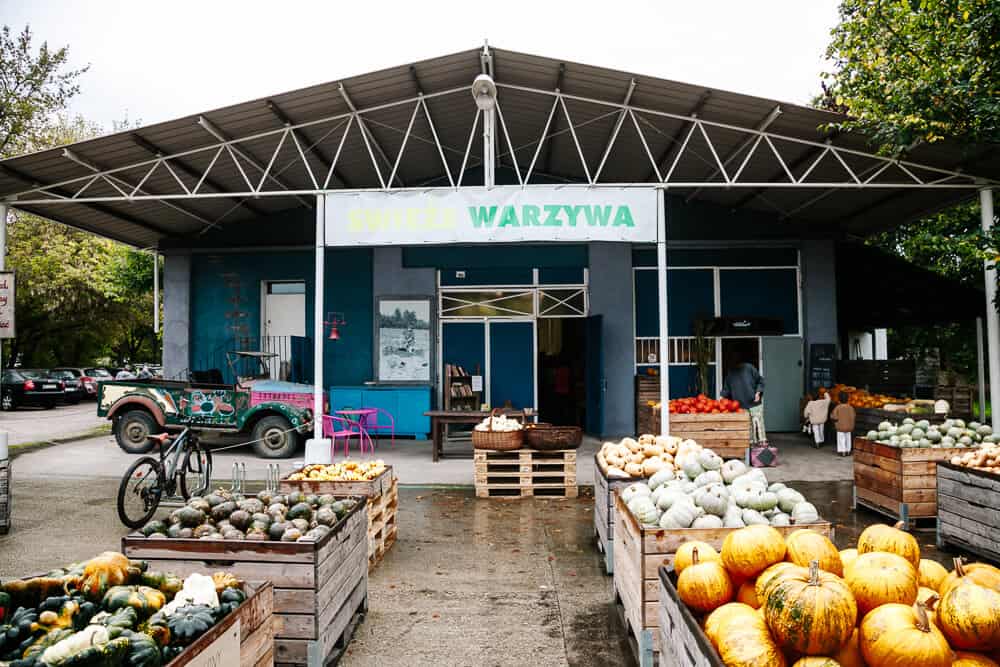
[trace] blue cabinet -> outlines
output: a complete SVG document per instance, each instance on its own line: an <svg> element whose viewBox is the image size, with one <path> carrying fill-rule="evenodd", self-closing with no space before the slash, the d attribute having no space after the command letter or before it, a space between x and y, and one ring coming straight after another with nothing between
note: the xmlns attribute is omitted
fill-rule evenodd
<svg viewBox="0 0 1000 667"><path fill-rule="evenodd" d="M431 388L428 384L416 386L354 386L334 387L330 389L330 408L332 412L343 409L380 408L390 413L395 418L395 435L411 435L418 439L426 439L430 431L430 418L425 416L425 412L431 410Z"/></svg>

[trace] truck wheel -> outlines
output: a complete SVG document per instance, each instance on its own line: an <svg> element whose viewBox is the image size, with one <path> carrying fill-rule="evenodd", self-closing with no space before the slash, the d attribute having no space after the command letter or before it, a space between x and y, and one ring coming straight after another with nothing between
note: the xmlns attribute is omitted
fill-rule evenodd
<svg viewBox="0 0 1000 667"><path fill-rule="evenodd" d="M7 411L11 411L17 408L13 392L12 390L8 390L2 393L2 398L0 398L0 409Z"/></svg>
<svg viewBox="0 0 1000 667"><path fill-rule="evenodd" d="M128 410L115 420L114 433L117 443L122 450L131 454L142 454L151 451L154 447L154 443L149 440L149 436L157 433L161 430L153 417L146 410Z"/></svg>
<svg viewBox="0 0 1000 667"><path fill-rule="evenodd" d="M258 421L252 430L252 439L257 442L252 446L256 454L264 458L287 458L292 456L298 448L298 434L293 430L288 420L280 416L267 416Z"/></svg>

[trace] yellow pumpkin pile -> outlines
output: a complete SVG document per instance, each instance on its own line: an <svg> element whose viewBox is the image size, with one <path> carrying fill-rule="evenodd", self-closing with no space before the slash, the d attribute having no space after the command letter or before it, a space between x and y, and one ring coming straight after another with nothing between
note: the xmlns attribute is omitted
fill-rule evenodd
<svg viewBox="0 0 1000 667"><path fill-rule="evenodd" d="M608 477L621 479L650 477L665 467L674 468L675 458L684 442L688 442L672 436L654 436L646 433L637 438L626 437L619 442L605 442L597 454L598 464Z"/></svg>
<svg viewBox="0 0 1000 667"><path fill-rule="evenodd" d="M903 667L1000 667L1000 569L983 563L966 564L956 558L952 572L934 561L921 558L918 541L900 528L879 524L864 529L855 548L839 551L827 537L811 530L799 529L784 537L774 527L754 525L727 533L720 553L706 542L686 542L678 548L674 562L678 596L702 620L705 633L727 667Z"/></svg>
<svg viewBox="0 0 1000 667"><path fill-rule="evenodd" d="M960 455L953 456L950 460L950 464L972 468L996 474L1000 474L1000 444L996 443L984 443L978 448Z"/></svg>
<svg viewBox="0 0 1000 667"><path fill-rule="evenodd" d="M329 465L317 464L308 465L296 472L289 475L287 479L291 481L368 481L376 478L386 470L386 466L383 460L355 461L349 459L338 463Z"/></svg>

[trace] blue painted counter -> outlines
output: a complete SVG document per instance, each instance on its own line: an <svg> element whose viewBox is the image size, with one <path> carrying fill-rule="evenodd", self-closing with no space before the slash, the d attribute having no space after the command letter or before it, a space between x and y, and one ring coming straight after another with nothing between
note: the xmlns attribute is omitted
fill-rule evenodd
<svg viewBox="0 0 1000 667"><path fill-rule="evenodd" d="M330 389L330 408L332 413L342 409L380 408L390 413L395 418L395 435L411 435L418 439L427 439L430 431L430 418L423 415L431 409L431 385L397 386L360 385L362 386L337 386Z"/></svg>

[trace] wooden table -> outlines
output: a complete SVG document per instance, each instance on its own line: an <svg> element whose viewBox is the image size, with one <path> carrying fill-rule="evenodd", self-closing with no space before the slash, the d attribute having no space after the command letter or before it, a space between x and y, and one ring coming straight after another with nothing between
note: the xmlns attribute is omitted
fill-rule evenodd
<svg viewBox="0 0 1000 667"><path fill-rule="evenodd" d="M437 462L440 458L445 458L443 444L446 427L450 424L477 424L490 415L491 411L480 411L432 410L422 413L431 419L433 462ZM502 414L511 417L519 417L523 423L526 418L534 418L526 415L523 410L505 410Z"/></svg>

